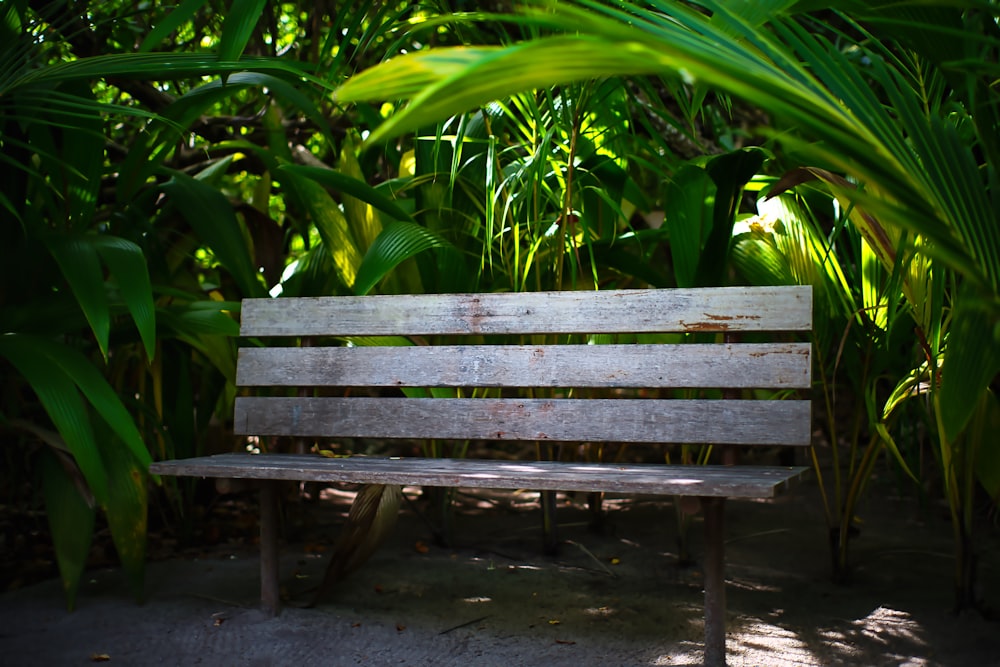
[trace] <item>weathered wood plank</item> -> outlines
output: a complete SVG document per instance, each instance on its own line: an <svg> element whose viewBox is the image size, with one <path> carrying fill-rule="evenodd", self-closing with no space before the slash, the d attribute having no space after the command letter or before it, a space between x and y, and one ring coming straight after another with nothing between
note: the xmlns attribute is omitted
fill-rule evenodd
<svg viewBox="0 0 1000 667"><path fill-rule="evenodd" d="M807 343L777 343L773 344L699 345L430 346L306 348L241 348L236 383L242 386L383 386L486 387L729 388L809 388L811 380L811 345Z"/></svg>
<svg viewBox="0 0 1000 667"><path fill-rule="evenodd" d="M697 289L626 290L442 295L377 295L361 297L327 297L284 299L246 299L242 302L241 331L242 336L348 336L462 334L534 334L682 332L713 331L807 331L811 328L812 292L809 286L701 288Z"/></svg>
<svg viewBox="0 0 1000 667"><path fill-rule="evenodd" d="M236 402L234 431L238 434L328 437L473 439L529 441L538 440L593 442L700 443L743 445L806 445L810 444L810 401L602 399L479 399L238 397Z"/></svg>
<svg viewBox="0 0 1000 667"><path fill-rule="evenodd" d="M149 470L154 474L167 475L307 481L464 487L477 488L520 489L653 494L745 498L771 498L802 478L808 469L800 467L722 466L671 466L652 464L604 464L539 461L520 462L470 459L378 458L361 457L329 458L312 455L266 455L224 454L209 457L154 463Z"/></svg>

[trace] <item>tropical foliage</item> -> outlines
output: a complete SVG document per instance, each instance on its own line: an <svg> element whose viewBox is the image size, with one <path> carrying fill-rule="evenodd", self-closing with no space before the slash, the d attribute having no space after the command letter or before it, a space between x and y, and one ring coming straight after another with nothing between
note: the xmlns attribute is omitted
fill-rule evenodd
<svg viewBox="0 0 1000 667"><path fill-rule="evenodd" d="M897 386L886 400L862 384L873 441L859 460L852 454L845 486L839 461L834 465L836 501L827 514L837 517L835 548L843 550L854 503L867 478L876 442L900 456L888 426L907 397L921 398L934 436L945 495L951 508L957 549L956 588L959 607L974 604L973 500L978 472L995 496L995 455L985 443L996 404L990 386L1000 369L997 340L1000 324L1000 225L996 214L999 99L995 86L998 39L996 4L848 3L824 14L808 3L603 3L586 1L526 7L518 19L554 32L520 44L425 51L393 60L353 78L336 92L338 101L407 98L411 102L376 130L373 141L404 134L437 119L525 89L542 89L597 77L656 75L681 78L695 94L704 85L757 105L775 117L765 133L779 146L791 170L772 190L777 194L808 186L828 192L842 212L832 235L812 235L812 257L769 252L786 260L787 271L771 279L809 279L808 272L791 270L798 259L823 267L832 306L847 321L869 329L875 343L890 341L900 313L912 319L915 335L911 371L893 379ZM846 221L854 231L860 280L848 291L830 246ZM725 255L707 244L703 249L719 262ZM869 357L860 380L873 378Z"/></svg>
<svg viewBox="0 0 1000 667"><path fill-rule="evenodd" d="M3 424L12 441L6 470L30 470L46 506L64 583L71 603L96 521L107 521L122 560L140 592L146 520L149 460L240 445L222 438L232 398L238 299L250 296L422 291L575 289L746 283L808 283L816 293L816 405L829 446L813 450L829 523L835 577L849 576L848 542L866 486L880 459L946 497L955 527L957 604L974 605L976 497L1000 494L1000 451L990 436L1000 413L995 392L1000 360L1000 222L997 215L1000 110L997 11L995 2L597 2L494 3L496 13L470 13L466 2L275 3L264 0L186 0L175 5L12 0L0 7L0 158L9 177L0 181ZM187 517L191 488L164 488L169 513ZM930 442L937 465L921 466L918 451Z"/></svg>
<svg viewBox="0 0 1000 667"><path fill-rule="evenodd" d="M20 3L3 3L0 90L0 139L5 176L0 187L3 221L0 355L5 363L3 421L13 439L29 446L28 462L42 492L68 601L72 604L98 513L106 521L137 595L141 595L147 510L147 465L152 457L193 455L207 447L214 415L226 415L232 396L238 302L242 296L261 296L281 281L288 260L303 258L302 271L285 276L287 290L337 291L359 269L361 252L342 211L319 182L333 177L338 187L396 211L390 201L347 173L292 165L292 150L314 153L290 137L302 132L322 156L335 151L330 120L320 109L321 82L293 59L275 57L307 29L302 12L286 21L265 22L265 2L236 2L226 11L205 2L188 2L149 13L132 11L125 3ZM10 489L25 466L8 465ZM354 164L349 142L343 164ZM185 495L172 495L182 513ZM274 198L278 182L288 195ZM7 450L11 464L21 458Z"/></svg>

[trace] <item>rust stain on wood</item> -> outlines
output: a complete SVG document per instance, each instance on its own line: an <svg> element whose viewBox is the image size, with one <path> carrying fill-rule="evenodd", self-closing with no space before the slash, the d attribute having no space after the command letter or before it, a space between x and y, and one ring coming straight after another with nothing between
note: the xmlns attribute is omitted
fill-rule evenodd
<svg viewBox="0 0 1000 667"><path fill-rule="evenodd" d="M760 315L714 315L710 313L703 313L708 319L718 321L747 320L757 320L761 319Z"/></svg>
<svg viewBox="0 0 1000 667"><path fill-rule="evenodd" d="M464 319L468 322L469 330L474 333L481 332L483 321L492 316L489 312L482 307L481 299L477 297L472 297L459 304L459 317Z"/></svg>
<svg viewBox="0 0 1000 667"><path fill-rule="evenodd" d="M763 318L759 315L723 315L708 313L702 313L708 321L690 323L683 320L679 320L679 324L687 331L726 331L730 328L728 323L741 320L757 321Z"/></svg>
<svg viewBox="0 0 1000 667"><path fill-rule="evenodd" d="M680 319L679 323L685 331L693 332L706 331L725 331L729 329L728 324L719 322L715 323L703 322L698 322L690 323Z"/></svg>

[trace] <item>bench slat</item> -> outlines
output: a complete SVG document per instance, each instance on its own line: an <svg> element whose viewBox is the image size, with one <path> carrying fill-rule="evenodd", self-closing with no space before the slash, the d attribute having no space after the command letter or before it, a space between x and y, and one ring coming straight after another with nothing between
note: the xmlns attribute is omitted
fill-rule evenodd
<svg viewBox="0 0 1000 667"><path fill-rule="evenodd" d="M769 388L806 388L810 387L811 347L808 343L724 345L574 345L532 346L438 346L301 348L241 348L236 384L243 386L353 386L528 387Z"/></svg>
<svg viewBox="0 0 1000 667"><path fill-rule="evenodd" d="M347 458L328 458L312 455L269 454L265 455L225 454L208 457L155 463L149 468L153 474L209 477L436 486L457 486L475 488L519 489L652 494L741 498L772 498L800 479L808 469L800 467L726 466L667 466L655 464L611 464L503 461L464 459L386 458L353 457Z"/></svg>
<svg viewBox="0 0 1000 667"><path fill-rule="evenodd" d="M241 331L242 336L349 336L463 334L518 334L635 333L721 331L806 331L811 328L812 292L810 286L781 286L648 290L628 290L432 295L376 295L361 297L325 297L285 299L246 299L242 302Z"/></svg>
<svg viewBox="0 0 1000 667"><path fill-rule="evenodd" d="M235 433L248 435L483 440L678 443L707 443L741 445L808 445L810 440L810 401L602 399L483 399L386 398L238 397L235 406Z"/></svg>

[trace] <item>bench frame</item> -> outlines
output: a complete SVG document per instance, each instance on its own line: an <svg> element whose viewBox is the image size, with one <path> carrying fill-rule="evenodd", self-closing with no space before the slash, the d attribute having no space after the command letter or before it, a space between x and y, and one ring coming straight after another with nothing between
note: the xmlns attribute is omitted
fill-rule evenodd
<svg viewBox="0 0 1000 667"><path fill-rule="evenodd" d="M724 445L809 445L811 432L810 401L732 399L746 389L808 389L811 383L810 343L739 343L738 336L769 332L809 332L812 318L812 295L810 287L728 288L539 293L244 299L240 334L246 337L314 337L359 341L365 345L244 347L240 351L236 383L242 387L317 388L365 386L386 389L441 388L541 388L548 398L471 398L300 396L240 396L235 403L235 433L268 436L600 442L679 443ZM801 479L807 467L628 464L364 457L339 458L278 454L225 454L152 464L152 474L260 480L261 596L263 607L276 615L280 609L278 554L279 523L278 486L281 480L651 494L698 497L704 512L705 665L725 665L724 507L727 498L773 498ZM553 338L585 341L587 335L722 334L723 343L551 345ZM566 388L612 392L627 389L722 389L725 399L568 398ZM467 345L426 346L427 337L471 337ZM521 336L520 345L496 344L498 337ZM369 348L370 337L386 337L390 345ZM399 336L422 344L406 346Z"/></svg>

